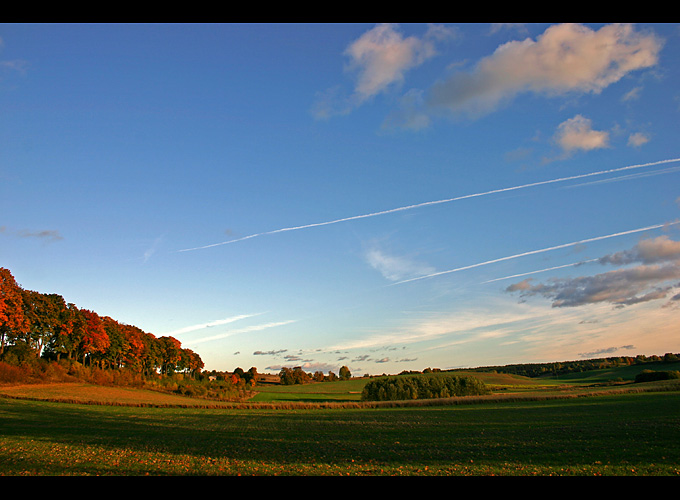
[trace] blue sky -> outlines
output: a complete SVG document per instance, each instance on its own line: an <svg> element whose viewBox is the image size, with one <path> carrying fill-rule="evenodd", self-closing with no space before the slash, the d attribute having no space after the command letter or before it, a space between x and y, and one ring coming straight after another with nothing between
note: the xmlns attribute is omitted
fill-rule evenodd
<svg viewBox="0 0 680 500"><path fill-rule="evenodd" d="M68 301L160 336L172 335L200 355L208 369L258 368L259 372L278 372L282 366L337 372L345 364L355 374L581 359L591 357L679 352L680 259L679 30L678 24L508 24L150 24L0 24L0 261L24 288L62 295Z"/></svg>

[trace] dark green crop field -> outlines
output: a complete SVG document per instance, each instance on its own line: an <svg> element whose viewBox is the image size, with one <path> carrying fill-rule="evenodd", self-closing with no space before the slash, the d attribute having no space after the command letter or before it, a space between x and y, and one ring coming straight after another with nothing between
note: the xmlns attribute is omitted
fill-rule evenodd
<svg viewBox="0 0 680 500"><path fill-rule="evenodd" d="M609 475L680 476L680 391L611 394L564 399L489 402L460 405L378 408L251 409L126 407L23 400L0 397L0 475L202 475L353 475L372 476L395 475Z"/></svg>

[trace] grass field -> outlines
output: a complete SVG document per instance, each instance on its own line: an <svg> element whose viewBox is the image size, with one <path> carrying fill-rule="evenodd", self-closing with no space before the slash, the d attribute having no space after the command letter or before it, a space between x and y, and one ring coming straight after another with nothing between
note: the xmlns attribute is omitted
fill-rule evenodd
<svg viewBox="0 0 680 500"><path fill-rule="evenodd" d="M0 390L0 405L0 475L119 475L132 476L155 475L254 475L359 476L492 475L609 475L680 476L680 391L659 392L600 392L598 396L542 399L536 394L560 394L543 384L517 397L476 403L434 406L376 407L341 406L341 401L352 402L360 381L298 386L297 408L291 387L279 386L259 395L262 401L271 402L277 397L292 403L278 407L200 407L207 401L155 393L81 385L69 388L65 386L5 387ZM339 407L312 406L311 400L338 401ZM74 395L98 404L72 403ZM505 379L509 387L521 387L517 379Z"/></svg>
<svg viewBox="0 0 680 500"><path fill-rule="evenodd" d="M251 401L268 402L321 402L332 401L341 402L360 401L363 387L370 379L359 378L350 380L301 385L265 385L258 388L258 392ZM460 372L456 375L464 376L469 375L480 379L488 386L495 389L518 391L552 389L563 382L550 380L542 382L537 380L508 374ZM430 376L439 376L435 373Z"/></svg>

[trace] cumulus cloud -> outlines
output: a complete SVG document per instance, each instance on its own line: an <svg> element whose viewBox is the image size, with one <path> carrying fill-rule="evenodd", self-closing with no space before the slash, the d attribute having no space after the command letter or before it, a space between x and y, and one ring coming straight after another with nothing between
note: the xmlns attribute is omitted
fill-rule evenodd
<svg viewBox="0 0 680 500"><path fill-rule="evenodd" d="M493 54L483 59L469 72L460 71L433 86L428 104L433 108L477 116L488 113L523 92L531 92L552 96L570 93L599 93L605 88L631 72L655 66L663 43L655 34L636 32L631 24L615 24L604 26L596 31L580 24L561 24L551 26L535 40L528 38L521 41L512 41L498 47Z"/></svg>
<svg viewBox="0 0 680 500"><path fill-rule="evenodd" d="M406 73L422 64L437 54L436 44L455 35L455 31L440 25L431 25L422 37L406 36L400 32L397 24L378 24L362 35L348 46L344 53L348 60L345 70L355 76L354 94L347 98L343 97L341 89L337 86L319 94L313 112L317 117L323 118L336 114L343 114L377 95L403 83Z"/></svg>
<svg viewBox="0 0 680 500"><path fill-rule="evenodd" d="M639 147L645 144L650 140L648 135L640 132L630 134L628 141L628 145L634 147Z"/></svg>
<svg viewBox="0 0 680 500"><path fill-rule="evenodd" d="M347 48L345 53L350 57L349 70L358 73L355 91L360 100L365 100L383 91L391 85L402 82L407 71L422 64L436 54L434 41L447 35L442 27L431 27L422 39L414 36L404 37L393 24L381 24L364 34Z"/></svg>
<svg viewBox="0 0 680 500"><path fill-rule="evenodd" d="M677 260L680 259L680 242L672 240L666 235L662 235L658 237L642 240L635 245L632 249L608 255L600 258L599 262L603 264L623 265L638 262L646 264L655 264L660 262Z"/></svg>
<svg viewBox="0 0 680 500"><path fill-rule="evenodd" d="M597 303L609 303L618 307L622 307L666 298L680 285L677 281L680 277L680 242L671 240L665 235L659 237L640 241L636 246L629 250L608 255L598 259L602 265L634 265L628 268L618 269L590 276L549 280L545 283L534 284L530 278L506 287L507 292L517 292L523 297L539 295L551 300L553 307L571 307Z"/></svg>
<svg viewBox="0 0 680 500"><path fill-rule="evenodd" d="M578 115L560 124L554 138L555 142L567 153L579 150L587 151L597 149L609 147L609 133L604 131L598 131L593 129L591 120L586 118L581 115Z"/></svg>

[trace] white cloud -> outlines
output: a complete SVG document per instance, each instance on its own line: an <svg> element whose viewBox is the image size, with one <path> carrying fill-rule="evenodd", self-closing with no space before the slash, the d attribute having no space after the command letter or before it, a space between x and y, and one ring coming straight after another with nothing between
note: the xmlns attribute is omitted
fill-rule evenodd
<svg viewBox="0 0 680 500"><path fill-rule="evenodd" d="M392 24L381 24L365 33L348 47L345 53L350 57L349 70L357 72L358 76L355 90L361 101L371 97L383 91L391 85L403 81L406 72L434 56L436 52L432 40L427 36L421 39L414 36L405 37L396 30L396 26Z"/></svg>
<svg viewBox="0 0 680 500"><path fill-rule="evenodd" d="M632 89L623 96L622 101L626 102L627 101L635 100L639 99L640 94L643 88L638 86Z"/></svg>
<svg viewBox="0 0 680 500"><path fill-rule="evenodd" d="M387 23L378 25L362 35L348 46L343 54L349 58L345 69L356 76L354 94L350 98L343 97L339 86L318 94L312 113L318 118L327 118L332 115L344 114L373 97L403 83L406 73L422 64L436 55L436 44L456 35L454 30L440 25L429 25L427 32L421 37L413 36L405 36L399 30L397 25Z"/></svg>
<svg viewBox="0 0 680 500"><path fill-rule="evenodd" d="M628 146L638 147L646 143L650 140L648 135L640 132L630 134L628 141Z"/></svg>
<svg viewBox="0 0 680 500"><path fill-rule="evenodd" d="M589 150L609 147L609 132L593 130L591 120L586 118L581 115L576 116L560 124L556 133L554 139L566 153L578 150L590 151Z"/></svg>
<svg viewBox="0 0 680 500"><path fill-rule="evenodd" d="M377 270L387 279L391 281L396 281L430 274L435 271L431 266L421 263L409 258L401 256L390 255L378 248L372 247L365 252L365 257L367 261L373 268Z"/></svg>
<svg viewBox="0 0 680 500"><path fill-rule="evenodd" d="M654 264L665 261L680 260L680 241L671 240L667 235L662 235L658 237L646 239L637 243L633 249L608 255L599 259L600 263L605 264L623 265L637 262L641 262L645 264Z"/></svg>
<svg viewBox="0 0 680 500"><path fill-rule="evenodd" d="M561 24L551 26L535 40L512 41L500 46L493 54L481 60L471 72L458 72L433 87L430 104L436 108L443 108L456 113L461 112L477 115L493 111L497 106L523 92L534 92L553 96L572 92L587 93L598 93L630 72L655 66L662 43L655 35L635 32L633 26L626 24L614 24L605 26L596 31L580 24Z"/></svg>

